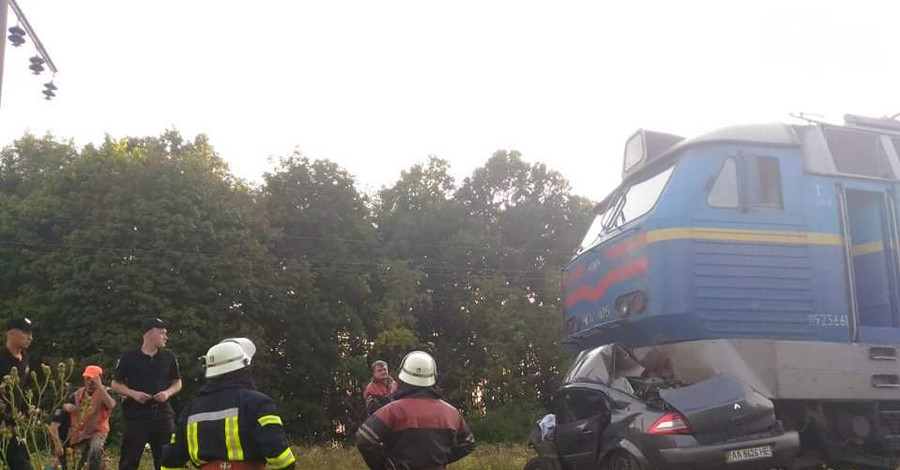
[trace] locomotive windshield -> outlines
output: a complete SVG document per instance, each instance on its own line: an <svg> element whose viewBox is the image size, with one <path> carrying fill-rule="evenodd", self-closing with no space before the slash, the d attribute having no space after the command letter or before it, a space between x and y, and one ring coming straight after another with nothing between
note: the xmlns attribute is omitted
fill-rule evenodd
<svg viewBox="0 0 900 470"><path fill-rule="evenodd" d="M578 254L590 248L598 241L601 236L614 231L620 227L648 213L656 204L672 173L674 165L657 174L640 182L627 186L620 187L596 215L579 248Z"/></svg>

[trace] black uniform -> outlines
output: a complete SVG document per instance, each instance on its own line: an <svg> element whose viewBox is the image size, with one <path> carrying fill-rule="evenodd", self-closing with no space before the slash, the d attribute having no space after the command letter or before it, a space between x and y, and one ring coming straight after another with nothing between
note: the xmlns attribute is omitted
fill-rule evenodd
<svg viewBox="0 0 900 470"><path fill-rule="evenodd" d="M255 390L249 371L239 370L211 380L202 387L181 414L171 443L165 447L162 465L163 470L183 470L189 460L198 467L217 461L245 462L274 470L293 469L295 458L287 441L281 419L271 398Z"/></svg>
<svg viewBox="0 0 900 470"><path fill-rule="evenodd" d="M168 441L174 429L174 412L169 403L158 403L151 401L141 404L127 397L123 403L123 412L125 428L121 448L119 470L137 470L146 444L150 444L155 468L159 469L162 455L162 448ZM114 379L127 385L130 389L147 393L151 396L170 387L174 381L180 379L179 367L174 354L167 350L160 350L153 356L146 355L139 348L124 354L117 365Z"/></svg>
<svg viewBox="0 0 900 470"><path fill-rule="evenodd" d="M8 375L13 367L17 368L20 381L20 385L24 391L29 383L30 368L26 353L23 351L21 360L17 359L5 346L0 349L0 377ZM11 470L31 470L30 458L24 444L20 442L14 437L10 442L8 447L6 456L7 464ZM13 426L14 422L11 414L8 409L4 412L3 421L9 426Z"/></svg>

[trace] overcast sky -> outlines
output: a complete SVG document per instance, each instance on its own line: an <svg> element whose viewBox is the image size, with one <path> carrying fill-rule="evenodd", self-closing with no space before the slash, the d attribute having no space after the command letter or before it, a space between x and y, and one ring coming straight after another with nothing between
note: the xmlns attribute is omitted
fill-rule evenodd
<svg viewBox="0 0 900 470"><path fill-rule="evenodd" d="M310 157L334 160L352 172L367 193L394 181L403 169L434 155L450 160L455 177L463 178L498 149L518 149L528 161L542 161L566 175L577 193L599 200L619 182L624 140L639 127L690 135L741 122L791 121L787 113L802 111L838 119L847 112L877 116L900 112L899 2L679 1L399 1L55 0L18 0L59 68L59 98L47 103L40 93L47 76L33 77L27 68L33 45L7 49L0 118L0 145L7 145L27 131L70 138L80 145L111 136L154 135L172 127L189 136L205 132L236 175L256 182L272 166L270 159L297 150Z"/></svg>

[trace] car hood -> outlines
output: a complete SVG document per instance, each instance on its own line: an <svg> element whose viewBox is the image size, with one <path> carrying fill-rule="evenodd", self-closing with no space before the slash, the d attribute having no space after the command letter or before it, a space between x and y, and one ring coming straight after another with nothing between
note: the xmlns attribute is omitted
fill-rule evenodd
<svg viewBox="0 0 900 470"><path fill-rule="evenodd" d="M703 444L708 444L770 431L777 426L773 403L746 384L735 378L725 375L719 375L687 387L660 390L660 397L669 405L683 415L690 426L696 439Z"/></svg>

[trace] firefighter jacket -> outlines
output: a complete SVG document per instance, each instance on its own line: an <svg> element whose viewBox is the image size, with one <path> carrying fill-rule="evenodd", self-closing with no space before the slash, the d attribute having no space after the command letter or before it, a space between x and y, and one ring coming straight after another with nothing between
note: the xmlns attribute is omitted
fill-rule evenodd
<svg viewBox="0 0 900 470"><path fill-rule="evenodd" d="M222 377L212 379L202 387L181 414L171 441L164 449L162 461L162 470L183 469L189 460L199 467L206 463L216 461L244 461L248 463L266 464L273 470L293 468L295 458L287 441L283 426L272 399L266 395L255 390L249 370L241 370Z"/></svg>
<svg viewBox="0 0 900 470"><path fill-rule="evenodd" d="M371 470L398 469L439 469L466 456L475 449L475 440L460 412L452 406L442 400L433 388L420 388L401 385L394 401L381 408L361 425L356 434L357 447Z"/></svg>

